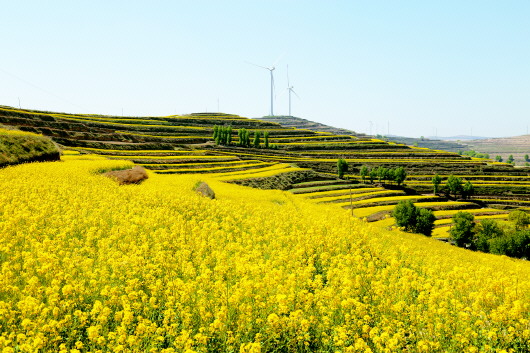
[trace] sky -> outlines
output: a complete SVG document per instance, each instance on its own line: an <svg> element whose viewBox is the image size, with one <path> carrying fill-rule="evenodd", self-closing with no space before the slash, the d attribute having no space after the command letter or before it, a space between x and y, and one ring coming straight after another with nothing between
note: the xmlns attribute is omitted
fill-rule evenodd
<svg viewBox="0 0 530 353"><path fill-rule="evenodd" d="M466 135L496 137L528 134L530 116L530 1L354 1L296 1L292 0L244 1L98 1L14 1L0 0L0 105L73 113L89 113L134 116L157 116L218 111L254 118L270 114L270 72L263 67L275 67L274 115L288 115L287 73L297 97L292 95L292 115L363 133L417 137Z"/></svg>

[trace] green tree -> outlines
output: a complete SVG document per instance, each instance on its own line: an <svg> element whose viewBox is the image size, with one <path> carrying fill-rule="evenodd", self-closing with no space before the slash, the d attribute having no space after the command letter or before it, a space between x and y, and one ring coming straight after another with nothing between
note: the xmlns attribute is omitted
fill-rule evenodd
<svg viewBox="0 0 530 353"><path fill-rule="evenodd" d="M261 139L261 133L258 131L257 130L254 134L253 145L255 148L259 148L260 147Z"/></svg>
<svg viewBox="0 0 530 353"><path fill-rule="evenodd" d="M377 173L378 181L381 183L383 183L386 173L386 168L382 166L379 166L377 169Z"/></svg>
<svg viewBox="0 0 530 353"><path fill-rule="evenodd" d="M407 176L407 174L404 168L405 167L399 166L401 167L396 168L394 172L394 179L396 182L399 187L402 183L403 183Z"/></svg>
<svg viewBox="0 0 530 353"><path fill-rule="evenodd" d="M427 209L421 209L415 206L411 200L401 200L395 207L391 215L396 219L396 224L400 227L404 228L405 231L423 234L427 236L431 236L434 225L435 217L432 211Z"/></svg>
<svg viewBox="0 0 530 353"><path fill-rule="evenodd" d="M472 241L473 248L480 251L485 252L490 252L490 243L492 239L497 238L503 236L503 232L496 221L492 219L484 219L479 223L475 226L475 230L474 235Z"/></svg>
<svg viewBox="0 0 530 353"><path fill-rule="evenodd" d="M374 168L372 168L369 173L370 183L372 183L372 185L377 177L377 170Z"/></svg>
<svg viewBox="0 0 530 353"><path fill-rule="evenodd" d="M530 161L529 156L528 154L525 154L524 159L527 163L528 162Z"/></svg>
<svg viewBox="0 0 530 353"><path fill-rule="evenodd" d="M464 185L463 185L462 189L462 193L464 198L470 198L474 193L474 187L470 181L468 179Z"/></svg>
<svg viewBox="0 0 530 353"><path fill-rule="evenodd" d="M512 164L514 163L514 159L513 155L509 155L508 159L507 160L508 163Z"/></svg>
<svg viewBox="0 0 530 353"><path fill-rule="evenodd" d="M525 212L521 210L514 210L509 213L508 219L509 221L514 223L516 229L519 230L526 228L530 223L530 216Z"/></svg>
<svg viewBox="0 0 530 353"><path fill-rule="evenodd" d="M346 160L344 159L338 159L337 164L338 176L341 180L343 178L345 173L348 172L348 164Z"/></svg>
<svg viewBox="0 0 530 353"><path fill-rule="evenodd" d="M432 231L434 227L434 222L436 218L431 210L422 208L420 208L417 217L417 219L414 232L423 234L427 236L432 236Z"/></svg>
<svg viewBox="0 0 530 353"><path fill-rule="evenodd" d="M471 246L474 234L474 225L475 227L474 216L470 213L461 211L452 217L453 225L450 230L450 234L452 238L455 242L457 246L462 247L467 246Z"/></svg>
<svg viewBox="0 0 530 353"><path fill-rule="evenodd" d="M238 145L242 147L250 147L250 139L249 135L250 133L245 129L243 128L238 130L238 136L239 140Z"/></svg>
<svg viewBox="0 0 530 353"><path fill-rule="evenodd" d="M442 179L437 173L431 180L434 187L434 194L437 194L439 191L439 185L441 184L442 180Z"/></svg>
<svg viewBox="0 0 530 353"><path fill-rule="evenodd" d="M499 162L503 162L503 158L499 155L498 154L495 158L496 161Z"/></svg>
<svg viewBox="0 0 530 353"><path fill-rule="evenodd" d="M415 229L419 212L417 207L409 200L402 200L396 205L391 215L395 218L397 226L404 228L405 231L411 232Z"/></svg>
<svg viewBox="0 0 530 353"><path fill-rule="evenodd" d="M216 140L217 140L219 130L219 126L218 125L214 125L213 132L213 139Z"/></svg>
<svg viewBox="0 0 530 353"><path fill-rule="evenodd" d="M232 132L233 130L231 125L229 125L226 132L226 143L227 145L231 145L232 143Z"/></svg>
<svg viewBox="0 0 530 353"><path fill-rule="evenodd" d="M394 169L390 168L385 168L384 173L384 180L386 180L391 184L394 179Z"/></svg>
<svg viewBox="0 0 530 353"><path fill-rule="evenodd" d="M494 254L504 255L513 257L526 258L530 258L530 231L517 231L510 233L503 236L497 237L490 240L490 252Z"/></svg>
<svg viewBox="0 0 530 353"><path fill-rule="evenodd" d="M450 192L453 193L455 198L457 197L457 194L462 192L463 188L462 181L460 178L453 175L450 175L447 181L447 186Z"/></svg>
<svg viewBox="0 0 530 353"><path fill-rule="evenodd" d="M369 169L365 166L363 165L360 170L360 174L362 182L365 183L366 181L366 179L369 174Z"/></svg>
<svg viewBox="0 0 530 353"><path fill-rule="evenodd" d="M264 134L264 146L267 150L269 147L269 135L270 135L269 131L265 131Z"/></svg>

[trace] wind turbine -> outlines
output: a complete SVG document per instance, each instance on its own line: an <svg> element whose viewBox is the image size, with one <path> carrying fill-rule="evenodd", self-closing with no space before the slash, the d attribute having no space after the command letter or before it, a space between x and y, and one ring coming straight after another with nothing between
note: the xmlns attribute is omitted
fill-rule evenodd
<svg viewBox="0 0 530 353"><path fill-rule="evenodd" d="M294 86L291 86L289 82L288 65L287 66L287 81L288 85L287 89L289 93L289 116L291 116L291 93L293 93L299 98L300 98L294 90Z"/></svg>
<svg viewBox="0 0 530 353"><path fill-rule="evenodd" d="M270 74L271 82L271 95L270 102L271 100L270 116L273 116L273 110L274 92L274 81L273 72L275 69L274 63L273 66L269 67L262 66L248 62L247 63L264 69L269 70Z"/></svg>

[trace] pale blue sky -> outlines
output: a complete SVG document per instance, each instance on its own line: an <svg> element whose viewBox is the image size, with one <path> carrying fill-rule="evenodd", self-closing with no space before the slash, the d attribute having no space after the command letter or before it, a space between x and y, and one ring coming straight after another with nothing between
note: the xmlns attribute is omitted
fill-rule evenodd
<svg viewBox="0 0 530 353"><path fill-rule="evenodd" d="M0 104L18 106L18 98L22 107L68 112L113 114L138 115L166 115L218 110L243 116L258 117L269 114L270 90L269 72L246 63L269 66L278 60L275 71L276 91L275 114L288 114L286 68L288 64L291 83L301 99L293 98L293 115L361 132L387 133L410 136L473 134L479 136L509 136L526 134L530 119L530 1L131 1L64 1L0 1Z"/></svg>

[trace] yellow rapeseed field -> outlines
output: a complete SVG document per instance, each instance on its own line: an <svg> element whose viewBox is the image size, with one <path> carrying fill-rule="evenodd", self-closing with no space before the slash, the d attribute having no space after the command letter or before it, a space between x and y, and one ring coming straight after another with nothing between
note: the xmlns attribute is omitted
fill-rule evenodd
<svg viewBox="0 0 530 353"><path fill-rule="evenodd" d="M23 165L0 169L0 352L314 352L527 352L530 346L529 308L530 290L530 265L525 261L467 251L426 237L392 231L385 231L349 217L350 213L331 206L314 205L287 192L256 190L220 182L203 175L170 176L152 174L142 185L122 186L96 172L132 165L128 162L86 157L65 156L66 161ZM213 201L191 191L198 180L207 181L217 195Z"/></svg>

